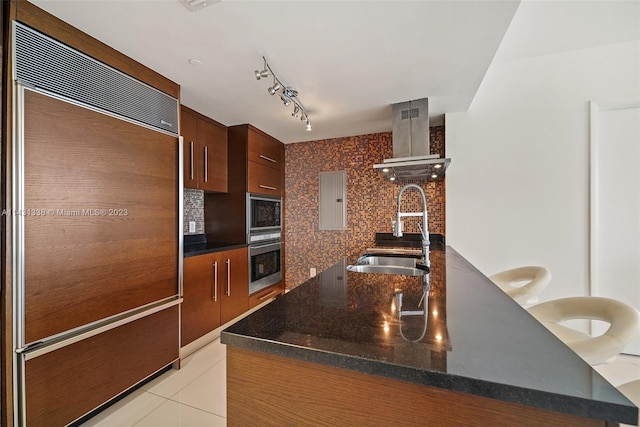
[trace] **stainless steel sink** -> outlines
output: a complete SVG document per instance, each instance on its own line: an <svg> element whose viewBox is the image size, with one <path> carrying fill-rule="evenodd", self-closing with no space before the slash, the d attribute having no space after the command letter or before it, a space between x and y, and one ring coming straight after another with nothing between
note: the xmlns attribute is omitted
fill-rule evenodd
<svg viewBox="0 0 640 427"><path fill-rule="evenodd" d="M346 270L350 271L364 273L392 274L414 276L422 276L428 274L427 270L422 270L414 267L387 265L355 264L357 265L348 265Z"/></svg>
<svg viewBox="0 0 640 427"><path fill-rule="evenodd" d="M412 267L416 267L416 262L420 259L413 257L387 256L374 255L366 255L359 258L356 264L374 265L383 266L391 266Z"/></svg>
<svg viewBox="0 0 640 427"><path fill-rule="evenodd" d="M355 272L366 273L391 274L415 276L422 276L428 274L428 269L418 268L417 265L419 259L412 257L384 256L374 255L366 255L359 258L355 264L347 266L347 270Z"/></svg>

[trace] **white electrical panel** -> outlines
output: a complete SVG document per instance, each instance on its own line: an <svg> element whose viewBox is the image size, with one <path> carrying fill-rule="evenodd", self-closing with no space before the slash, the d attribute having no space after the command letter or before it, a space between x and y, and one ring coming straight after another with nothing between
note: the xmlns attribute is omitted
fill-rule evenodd
<svg viewBox="0 0 640 427"><path fill-rule="evenodd" d="M330 172L321 172L319 175L319 230L347 230L346 199L347 194L346 187L347 180L346 171L334 171Z"/></svg>

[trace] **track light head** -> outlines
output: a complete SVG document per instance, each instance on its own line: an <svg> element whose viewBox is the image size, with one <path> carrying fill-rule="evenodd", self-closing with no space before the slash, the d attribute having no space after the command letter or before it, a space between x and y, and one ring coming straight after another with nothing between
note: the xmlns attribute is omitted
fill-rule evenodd
<svg viewBox="0 0 640 427"><path fill-rule="evenodd" d="M269 76L269 70L265 68L266 69L260 70L255 70L255 75L257 80L260 80L261 78L265 78Z"/></svg>
<svg viewBox="0 0 640 427"><path fill-rule="evenodd" d="M286 95L286 91L285 89L285 93L280 96L280 97L283 102L285 106L289 106L291 103L291 99L287 96Z"/></svg>
<svg viewBox="0 0 640 427"><path fill-rule="evenodd" d="M312 129L312 127L309 120L307 120L306 125L306 131L311 131Z"/></svg>
<svg viewBox="0 0 640 427"><path fill-rule="evenodd" d="M299 114L300 108L296 105L294 108L292 115L292 116L297 118Z"/></svg>
<svg viewBox="0 0 640 427"><path fill-rule="evenodd" d="M281 87L280 83L276 82L275 83L272 87L269 87L268 90L269 94L273 96Z"/></svg>

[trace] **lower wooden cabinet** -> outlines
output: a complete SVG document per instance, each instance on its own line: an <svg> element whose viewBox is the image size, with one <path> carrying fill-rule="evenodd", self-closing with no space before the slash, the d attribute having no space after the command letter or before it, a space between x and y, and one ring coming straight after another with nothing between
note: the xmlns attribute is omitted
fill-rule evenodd
<svg viewBox="0 0 640 427"><path fill-rule="evenodd" d="M248 310L248 251L247 247L219 253L221 257L220 260L223 266L223 271L224 277L219 281L222 296L220 318L220 324L223 324L242 314Z"/></svg>
<svg viewBox="0 0 640 427"><path fill-rule="evenodd" d="M183 265L183 300L181 312L181 346L185 346L227 322L247 311L249 307L248 284L248 252L247 247L185 258Z"/></svg>
<svg viewBox="0 0 640 427"><path fill-rule="evenodd" d="M261 290L249 296L249 309L253 308L273 298L279 297L285 293L284 281L282 281L269 287Z"/></svg>

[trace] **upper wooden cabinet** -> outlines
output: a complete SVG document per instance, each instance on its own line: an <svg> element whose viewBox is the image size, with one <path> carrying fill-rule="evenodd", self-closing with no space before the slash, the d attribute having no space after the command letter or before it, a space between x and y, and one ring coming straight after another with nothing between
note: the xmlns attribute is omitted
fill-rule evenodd
<svg viewBox="0 0 640 427"><path fill-rule="evenodd" d="M199 189L212 192L228 192L228 166L227 127L185 106L181 106L181 134L184 139L184 187Z"/></svg>
<svg viewBox="0 0 640 427"><path fill-rule="evenodd" d="M234 160L238 165L246 163L246 187L248 192L253 193L281 196L283 195L284 173L284 145L279 141L256 128L250 125L240 125L229 128L229 143L233 152L238 154Z"/></svg>
<svg viewBox="0 0 640 427"><path fill-rule="evenodd" d="M256 164L280 170L284 170L284 155L283 144L271 137L252 127L248 127L247 131L248 157L248 161L257 163Z"/></svg>

